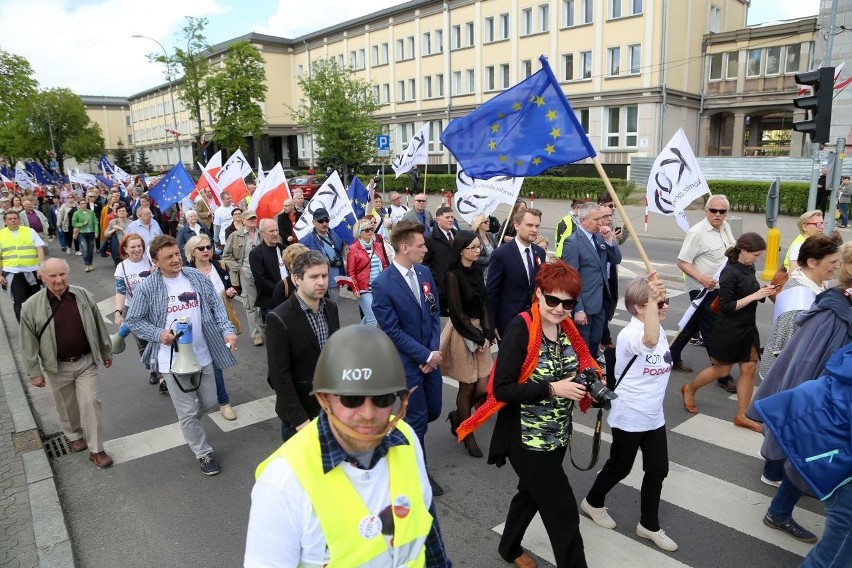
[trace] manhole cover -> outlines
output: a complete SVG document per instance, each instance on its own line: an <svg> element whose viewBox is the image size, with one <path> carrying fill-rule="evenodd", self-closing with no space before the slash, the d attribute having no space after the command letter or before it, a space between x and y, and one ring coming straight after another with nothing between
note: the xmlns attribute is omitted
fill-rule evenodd
<svg viewBox="0 0 852 568"><path fill-rule="evenodd" d="M44 440L44 445L48 458L55 459L70 453L70 443L64 434L60 434Z"/></svg>
<svg viewBox="0 0 852 568"><path fill-rule="evenodd" d="M20 454L39 449L42 447L42 442L37 429L32 429L24 432L19 432L12 434L12 439L15 450L16 453Z"/></svg>

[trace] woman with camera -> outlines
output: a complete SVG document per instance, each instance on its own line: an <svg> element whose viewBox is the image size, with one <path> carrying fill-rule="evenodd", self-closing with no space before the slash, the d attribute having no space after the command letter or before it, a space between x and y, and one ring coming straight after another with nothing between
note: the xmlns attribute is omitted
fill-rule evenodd
<svg viewBox="0 0 852 568"><path fill-rule="evenodd" d="M586 410L590 403L584 385L574 380L580 372L591 369L600 372L570 317L582 289L579 273L564 261L543 264L537 273L532 308L513 319L507 326L501 344L493 379L493 398L477 409L476 414L459 427L459 437L463 438L499 408L489 453L489 462L502 467L508 459L519 478L518 490L511 503L498 549L500 557L522 568L535 567L535 561L522 550L521 543L525 532L536 513L540 514L552 546L557 568L586 567L577 506L569 481L562 464L567 451L573 409L576 401L581 401L581 409Z"/></svg>
<svg viewBox="0 0 852 568"><path fill-rule="evenodd" d="M616 523L608 514L604 504L607 493L630 473L638 450L642 450L644 475L641 491L641 516L636 528L637 535L650 540L663 550L675 551L679 546L660 529L658 514L663 481L668 475L668 455L663 402L672 367L667 338L660 322L665 319L668 305L664 283L652 273L645 277L637 277L628 286L624 299L626 309L632 315L631 322L617 335L615 376L619 377L616 387L618 398L612 401L607 420L612 432L612 444L609 458L580 507L596 524L608 529L616 528Z"/></svg>
<svg viewBox="0 0 852 568"><path fill-rule="evenodd" d="M698 413L695 403L695 394L700 388L728 375L734 363L739 363L740 374L737 383L737 412L732 422L737 426L761 432L761 426L746 416L745 412L750 403L754 387L754 377L759 359L760 340L756 322L757 302L762 302L775 291L775 286L768 284L761 287L755 275L755 266L766 249L766 243L760 235L751 232L743 234L725 254L728 259L719 279L719 317L715 323L710 355L712 366L704 369L690 383L681 387L684 406L689 413Z"/></svg>

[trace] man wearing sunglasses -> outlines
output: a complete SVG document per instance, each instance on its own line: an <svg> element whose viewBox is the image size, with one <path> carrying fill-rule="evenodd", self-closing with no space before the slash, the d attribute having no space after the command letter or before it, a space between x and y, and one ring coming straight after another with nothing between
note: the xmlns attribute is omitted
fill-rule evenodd
<svg viewBox="0 0 852 568"><path fill-rule="evenodd" d="M346 275L346 268L345 259L348 251L346 246L341 239L334 231L330 231L330 216L326 208L320 207L313 211L312 216L313 230L302 238L299 242L310 249L319 251L325 255L329 262L329 272L328 295L334 303L339 303L339 287L335 277Z"/></svg>
<svg viewBox="0 0 852 568"><path fill-rule="evenodd" d="M700 330L704 341L704 346L709 356L713 333L713 329L717 316L709 307L718 294L718 283L716 276L725 257L724 253L735 242L729 225L725 219L730 206L727 198L723 195L712 195L705 204L705 218L690 228L679 252L677 266L685 275L685 288L693 301L703 292L704 296L688 324L682 329L670 348L674 371L692 373L694 369L682 361L682 351L694 334ZM729 376L718 380L719 386L730 392L736 392L736 384L733 378Z"/></svg>
<svg viewBox="0 0 852 568"><path fill-rule="evenodd" d="M406 220L418 223L425 228L425 237L428 238L431 232L433 225L433 215L426 209L427 203L427 198L425 193L419 193L414 196L413 203L413 208L403 215L402 220Z"/></svg>
<svg viewBox="0 0 852 568"><path fill-rule="evenodd" d="M248 526L244 565L248 568L272 566L408 566L451 567L437 521L422 450L411 427L402 421L409 396L399 355L392 341L376 327L362 325L347 326L330 338L319 359L313 379L313 393L322 409L320 415L258 466Z"/></svg>

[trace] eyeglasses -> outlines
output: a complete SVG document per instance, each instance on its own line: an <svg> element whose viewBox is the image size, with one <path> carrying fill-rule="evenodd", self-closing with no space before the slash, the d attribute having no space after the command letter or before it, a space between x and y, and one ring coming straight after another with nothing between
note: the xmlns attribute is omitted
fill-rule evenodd
<svg viewBox="0 0 852 568"><path fill-rule="evenodd" d="M203 245L195 247L195 250L202 251L207 251L212 250L212 246L208 244L209 245Z"/></svg>
<svg viewBox="0 0 852 568"><path fill-rule="evenodd" d="M543 294L546 304L550 307L556 307L561 304L563 308L567 311L569 311L576 307L578 300L572 298L566 299L562 299L558 297L551 295L547 294Z"/></svg>
<svg viewBox="0 0 852 568"><path fill-rule="evenodd" d="M715 215L717 214L720 215L726 215L728 211L727 209L723 209L707 208L708 209L706 210Z"/></svg>
<svg viewBox="0 0 852 568"><path fill-rule="evenodd" d="M807 225L813 225L816 227L824 227L825 223L821 221L819 222L811 222L804 224Z"/></svg>
<svg viewBox="0 0 852 568"><path fill-rule="evenodd" d="M482 247L480 246L482 245L470 245L472 246L465 247L464 246L465 250L476 251L480 251Z"/></svg>
<svg viewBox="0 0 852 568"><path fill-rule="evenodd" d="M424 199L416 199L413 201L418 202L425 202L428 200Z"/></svg>
<svg viewBox="0 0 852 568"><path fill-rule="evenodd" d="M361 229L361 232L371 233L375 230L373 228L367 227L369 228L365 228Z"/></svg>
<svg viewBox="0 0 852 568"><path fill-rule="evenodd" d="M387 408L392 406L396 400L398 394L394 393L387 394L370 396L354 395L336 395L342 405L349 409L355 409L361 407L368 397L374 405L378 408Z"/></svg>
<svg viewBox="0 0 852 568"><path fill-rule="evenodd" d="M662 309L666 306L668 306L670 302L670 298L666 298L665 300L657 302L657 305L658 309Z"/></svg>
<svg viewBox="0 0 852 568"><path fill-rule="evenodd" d="M323 224L325 224L329 223L329 219L327 218L323 219L316 219L316 222Z"/></svg>

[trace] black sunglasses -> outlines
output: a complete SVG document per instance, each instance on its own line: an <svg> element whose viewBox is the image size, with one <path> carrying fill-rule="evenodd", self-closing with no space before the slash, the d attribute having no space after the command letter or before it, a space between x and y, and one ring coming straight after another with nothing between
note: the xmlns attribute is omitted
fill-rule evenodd
<svg viewBox="0 0 852 568"><path fill-rule="evenodd" d="M319 223L329 223L329 219L327 218L323 219L317 219L315 220Z"/></svg>
<svg viewBox="0 0 852 568"><path fill-rule="evenodd" d="M550 307L556 307L561 304L564 310L568 311L572 310L577 304L578 300L570 298L568 299L562 299L552 295L547 294L543 294L546 304Z"/></svg>
<svg viewBox="0 0 852 568"><path fill-rule="evenodd" d="M387 394L370 396L354 395L336 395L343 406L349 409L353 409L361 407L367 398L371 399L374 406L378 408L387 408L393 405L397 397L397 393L391 393Z"/></svg>
<svg viewBox="0 0 852 568"><path fill-rule="evenodd" d="M670 298L666 298L665 300L657 302L657 305L658 309L663 309L663 307L669 305L670 301Z"/></svg>
<svg viewBox="0 0 852 568"><path fill-rule="evenodd" d="M201 245L203 246L199 246L195 247L195 250L204 251L208 251L212 249L212 246L210 245Z"/></svg>
<svg viewBox="0 0 852 568"><path fill-rule="evenodd" d="M721 209L709 208L707 209L710 213L715 214L724 215L729 211L726 209Z"/></svg>

